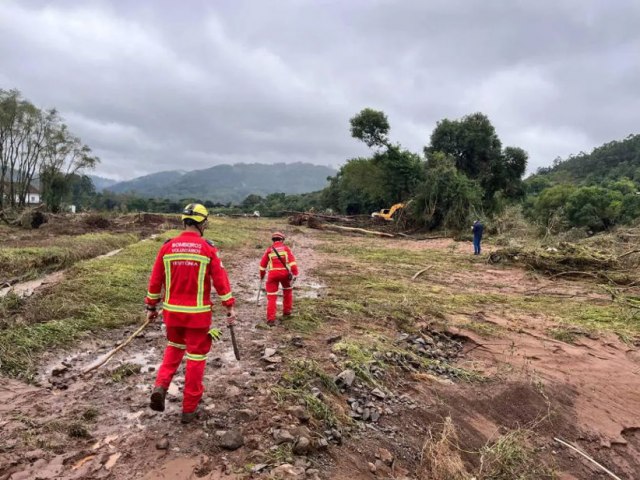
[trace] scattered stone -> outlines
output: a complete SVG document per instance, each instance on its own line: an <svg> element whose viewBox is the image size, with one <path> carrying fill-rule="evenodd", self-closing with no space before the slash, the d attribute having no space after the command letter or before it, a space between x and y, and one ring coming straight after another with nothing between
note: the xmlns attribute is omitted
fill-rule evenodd
<svg viewBox="0 0 640 480"><path fill-rule="evenodd" d="M372 389L371 394L380 399L384 399L388 396L378 388L377 388L373 390Z"/></svg>
<svg viewBox="0 0 640 480"><path fill-rule="evenodd" d="M273 479L284 480L301 480L305 478L305 469L301 467L295 467L290 464L287 463L280 465L272 470L269 478Z"/></svg>
<svg viewBox="0 0 640 480"><path fill-rule="evenodd" d="M371 416L371 412L369 408L365 408L363 411L362 415L362 419L363 421L367 421L369 420Z"/></svg>
<svg viewBox="0 0 640 480"><path fill-rule="evenodd" d="M311 446L311 441L306 436L302 436L298 438L293 447L293 453L297 455L304 455L310 452Z"/></svg>
<svg viewBox="0 0 640 480"><path fill-rule="evenodd" d="M300 405L296 406L290 407L286 410L290 413L295 417L302 422L306 422L310 420L310 415L306 409L306 408Z"/></svg>
<svg viewBox="0 0 640 480"><path fill-rule="evenodd" d="M299 348L305 347L304 346L304 342L302 338L303 337L296 336L291 339L291 344L296 347Z"/></svg>
<svg viewBox="0 0 640 480"><path fill-rule="evenodd" d="M371 462L368 462L368 466L371 473L375 473L377 469L375 465Z"/></svg>
<svg viewBox="0 0 640 480"><path fill-rule="evenodd" d="M61 376L66 373L69 369L68 367L63 364L60 364L53 368L52 372L51 373L52 376Z"/></svg>
<svg viewBox="0 0 640 480"><path fill-rule="evenodd" d="M374 409L371 413L371 421L374 422L378 422L379 418L380 420L380 415L379 411L375 410Z"/></svg>
<svg viewBox="0 0 640 480"><path fill-rule="evenodd" d="M264 357L265 359L271 357L275 355L277 351L277 349L273 348L265 348L263 355L263 359Z"/></svg>
<svg viewBox="0 0 640 480"><path fill-rule="evenodd" d="M321 472L317 469L310 468L306 470L306 479L309 480L321 480L320 473Z"/></svg>
<svg viewBox="0 0 640 480"><path fill-rule="evenodd" d="M268 467L268 464L266 464L260 463L262 464L257 464L252 467L251 470L252 473L258 473L262 471Z"/></svg>
<svg viewBox="0 0 640 480"><path fill-rule="evenodd" d="M392 466L394 458L390 451L384 448L379 448L377 452L376 457L388 466Z"/></svg>
<svg viewBox="0 0 640 480"><path fill-rule="evenodd" d="M264 371L275 371L277 367L276 366L275 364L268 364L264 369Z"/></svg>
<svg viewBox="0 0 640 480"><path fill-rule="evenodd" d="M241 432L237 430L230 430L222 433L218 438L218 442L219 446L225 449L230 450L236 450L244 445L244 438Z"/></svg>
<svg viewBox="0 0 640 480"><path fill-rule="evenodd" d="M332 429L330 432L331 437L339 444L343 443L342 442L342 435L340 431L336 429Z"/></svg>
<svg viewBox="0 0 640 480"><path fill-rule="evenodd" d="M322 450L327 449L329 444L327 440L325 438L321 438L316 441L316 447L318 450Z"/></svg>
<svg viewBox="0 0 640 480"><path fill-rule="evenodd" d="M282 362L282 357L278 356L271 356L269 357L263 357L262 359L267 362L273 364L278 364Z"/></svg>
<svg viewBox="0 0 640 480"><path fill-rule="evenodd" d="M343 371L335 377L334 382L339 386L350 387L355 380L355 373L352 369L348 369Z"/></svg>
<svg viewBox="0 0 640 480"><path fill-rule="evenodd" d="M245 422L254 420L258 416L256 412L250 409L243 409L237 411L237 416L238 420Z"/></svg>
<svg viewBox="0 0 640 480"><path fill-rule="evenodd" d="M231 386L228 386L225 392L225 395L229 398L236 397L241 395L241 389L233 385L229 385Z"/></svg>
<svg viewBox="0 0 640 480"><path fill-rule="evenodd" d="M161 450L166 450L168 449L170 445L169 440L165 437L164 437L157 441L156 445L156 449Z"/></svg>
<svg viewBox="0 0 640 480"><path fill-rule="evenodd" d="M295 440L294 436L287 430L285 429L279 429L274 431L273 435L274 439L278 445L285 443L293 443Z"/></svg>
<svg viewBox="0 0 640 480"><path fill-rule="evenodd" d="M342 335L337 335L335 336L334 336L327 338L327 344L332 344L337 342L341 340L342 339Z"/></svg>
<svg viewBox="0 0 640 480"><path fill-rule="evenodd" d="M334 363L338 363L339 361L339 360L338 356L333 353L332 352L329 356L330 361L332 361Z"/></svg>

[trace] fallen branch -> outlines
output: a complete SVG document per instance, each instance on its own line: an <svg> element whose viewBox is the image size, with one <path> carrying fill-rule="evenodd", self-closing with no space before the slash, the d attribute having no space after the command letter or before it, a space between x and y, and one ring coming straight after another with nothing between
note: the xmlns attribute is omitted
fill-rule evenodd
<svg viewBox="0 0 640 480"><path fill-rule="evenodd" d="M366 230L361 228L340 226L329 224L324 224L321 229L330 230L340 232L345 231L343 232L359 233L369 235L373 235L382 237L393 238L396 236L389 233L376 231Z"/></svg>
<svg viewBox="0 0 640 480"><path fill-rule="evenodd" d="M432 268L432 266L427 266L413 275L412 280L413 281L415 281L418 277L419 276L426 271Z"/></svg>
<svg viewBox="0 0 640 480"><path fill-rule="evenodd" d="M618 260L629 255L636 253L640 253L640 249L634 249L636 250L632 250L623 254L618 257Z"/></svg>
<svg viewBox="0 0 640 480"><path fill-rule="evenodd" d="M148 318L144 323L123 342L115 348L109 352L96 364L90 366L90 367L83 371L85 375L94 370L105 364L111 357L130 343L136 337L149 325L150 321Z"/></svg>
<svg viewBox="0 0 640 480"><path fill-rule="evenodd" d="M612 472L589 456L578 448L556 437L554 440L563 445L571 449L579 454L608 474L613 478L617 480L623 480Z"/></svg>

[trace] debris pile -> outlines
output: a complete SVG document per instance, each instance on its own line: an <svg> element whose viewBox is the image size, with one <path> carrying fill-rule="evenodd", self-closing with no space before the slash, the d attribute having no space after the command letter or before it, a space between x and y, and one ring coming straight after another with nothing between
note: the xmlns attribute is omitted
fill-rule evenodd
<svg viewBox="0 0 640 480"><path fill-rule="evenodd" d="M604 252L587 245L562 242L557 247L537 248L527 248L513 247L496 250L490 254L488 260L489 264L506 263L517 263L525 265L534 270L553 276L587 276L617 284L628 284L633 282L635 278L634 268L627 262L621 260L625 255L618 256Z"/></svg>

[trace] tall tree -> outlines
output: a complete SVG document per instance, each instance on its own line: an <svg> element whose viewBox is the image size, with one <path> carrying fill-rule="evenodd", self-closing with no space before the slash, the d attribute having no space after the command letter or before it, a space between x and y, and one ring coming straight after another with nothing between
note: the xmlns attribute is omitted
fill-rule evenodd
<svg viewBox="0 0 640 480"><path fill-rule="evenodd" d="M389 122L384 112L375 110L370 108L365 108L350 119L351 131L351 136L362 141L369 147L381 147L388 146L388 135L390 128Z"/></svg>
<svg viewBox="0 0 640 480"><path fill-rule="evenodd" d="M521 178L525 171L527 162L527 155L524 150L514 147L506 147L503 152L501 142L493 126L486 115L479 113L475 113L458 120L444 119L438 123L430 138L430 143L424 150L428 158L438 151L452 158L457 168L471 179L478 181L483 190L484 207L489 210L494 210L496 206L496 193L501 192L504 197L515 198L522 196L523 192Z"/></svg>

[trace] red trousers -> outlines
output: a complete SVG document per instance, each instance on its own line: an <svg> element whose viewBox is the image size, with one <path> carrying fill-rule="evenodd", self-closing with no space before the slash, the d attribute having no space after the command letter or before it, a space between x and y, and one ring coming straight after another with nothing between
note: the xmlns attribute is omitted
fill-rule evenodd
<svg viewBox="0 0 640 480"><path fill-rule="evenodd" d="M158 371L155 385L168 389L173 377L180 365L186 352L185 385L183 395L183 412L189 413L195 411L204 391L202 382L204 374L207 353L210 349L212 340L208 333L208 328L168 327L166 329L168 344L165 350L163 361Z"/></svg>
<svg viewBox="0 0 640 480"><path fill-rule="evenodd" d="M292 312L293 302L293 289L286 270L273 270L268 273L265 290L266 289L267 294L267 321L275 321L277 309L277 296L280 284L283 286L283 314L289 314Z"/></svg>

